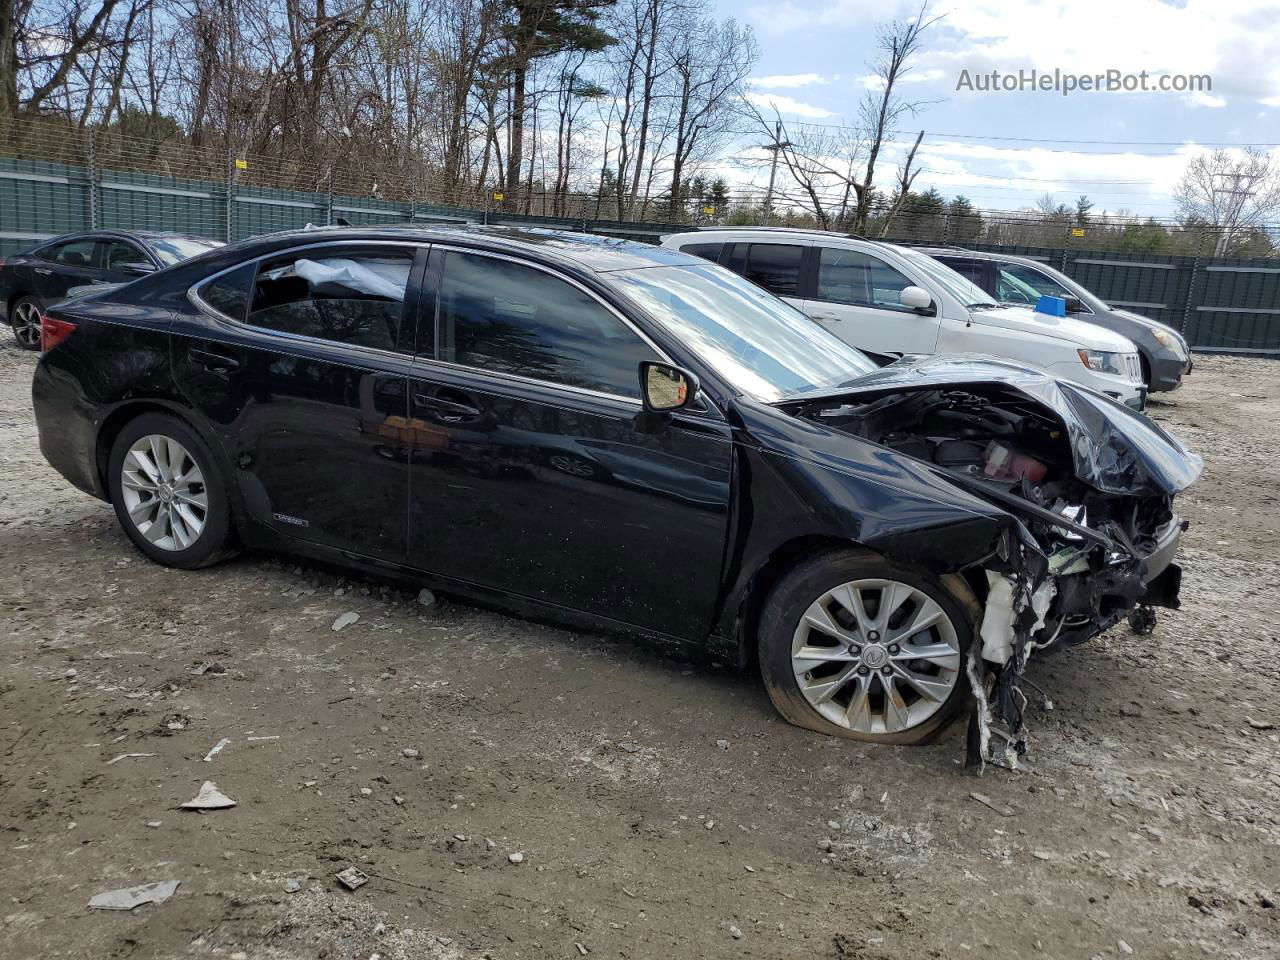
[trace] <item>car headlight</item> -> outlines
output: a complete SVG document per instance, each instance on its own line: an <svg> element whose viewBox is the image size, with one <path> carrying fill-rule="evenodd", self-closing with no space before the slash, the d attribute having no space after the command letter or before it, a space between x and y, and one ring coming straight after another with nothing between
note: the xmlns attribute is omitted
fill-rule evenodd
<svg viewBox="0 0 1280 960"><path fill-rule="evenodd" d="M1157 341L1174 355L1176 360L1183 361L1187 360L1186 348L1179 336L1172 331L1158 328L1154 328L1152 332Z"/></svg>
<svg viewBox="0 0 1280 960"><path fill-rule="evenodd" d="M1083 364L1092 370L1121 376L1125 375L1123 360L1123 354L1114 352L1098 351L1080 349L1078 353Z"/></svg>

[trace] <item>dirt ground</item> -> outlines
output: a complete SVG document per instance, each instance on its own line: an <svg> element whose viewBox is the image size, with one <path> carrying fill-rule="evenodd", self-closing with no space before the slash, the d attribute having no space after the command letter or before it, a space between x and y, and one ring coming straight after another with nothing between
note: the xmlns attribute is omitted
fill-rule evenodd
<svg viewBox="0 0 1280 960"><path fill-rule="evenodd" d="M1192 525L1184 544L1184 607L1143 638L1120 626L1093 643L1033 665L1029 676L1053 697L1053 709L1032 708L1030 772L965 775L961 728L928 748L865 748L794 729L776 718L756 677L664 659L629 643L529 624L447 600L427 609L410 592L254 555L199 573L172 572L143 560L119 531L110 508L71 489L39 456L28 388L35 358L5 342L0 357L0 958L170 958L696 958L1247 958L1280 957L1280 465L1280 362L1200 357L1187 387L1150 411L1206 457L1206 475L1180 502ZM88 910L89 897L116 887L180 880L173 898L126 913ZM177 809L210 779L239 805L205 814ZM350 893L333 878L355 865L371 880ZM337 633L330 626L348 611L360 620Z"/></svg>

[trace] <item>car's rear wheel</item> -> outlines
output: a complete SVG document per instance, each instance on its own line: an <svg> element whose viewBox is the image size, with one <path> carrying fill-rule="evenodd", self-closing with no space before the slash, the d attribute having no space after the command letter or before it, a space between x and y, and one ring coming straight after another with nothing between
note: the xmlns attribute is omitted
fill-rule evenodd
<svg viewBox="0 0 1280 960"><path fill-rule="evenodd" d="M20 298L11 306L10 321L15 338L20 346L29 350L39 350L41 345L41 311L40 302L34 297L26 296Z"/></svg>
<svg viewBox="0 0 1280 960"><path fill-rule="evenodd" d="M848 550L824 554L795 568L776 585L767 601L760 622L759 657L766 688L776 708L790 722L816 731L851 739L890 744L926 743L937 736L966 704L969 689L964 663L972 639L976 602L960 578L943 580L864 551Z"/></svg>
<svg viewBox="0 0 1280 960"><path fill-rule="evenodd" d="M136 546L151 559L163 565L191 569L215 563L233 552L229 497L216 461L202 439L185 423L168 415L147 413L129 422L115 439L109 463L109 482L112 502L123 529Z"/></svg>

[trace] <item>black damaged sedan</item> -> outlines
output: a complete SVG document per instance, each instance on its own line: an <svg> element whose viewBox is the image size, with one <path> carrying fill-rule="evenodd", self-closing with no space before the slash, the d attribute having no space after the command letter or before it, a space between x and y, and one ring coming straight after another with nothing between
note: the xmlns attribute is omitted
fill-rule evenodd
<svg viewBox="0 0 1280 960"><path fill-rule="evenodd" d="M706 260L634 243L561 233L486 229L352 228L280 234L223 248L104 293L47 310L33 392L43 454L74 485L112 503L127 536L153 561L179 568L204 567L244 547L280 550L415 581L531 616L639 635L744 665L758 660L771 699L788 721L825 733L888 744L924 742L968 708L971 759L1013 763L1023 747L1021 673L1034 650L1086 641L1138 607L1177 606L1179 521L1172 500L1199 475L1200 460L1148 419L1088 389L1018 365L981 357L908 358L882 369L770 294Z"/></svg>

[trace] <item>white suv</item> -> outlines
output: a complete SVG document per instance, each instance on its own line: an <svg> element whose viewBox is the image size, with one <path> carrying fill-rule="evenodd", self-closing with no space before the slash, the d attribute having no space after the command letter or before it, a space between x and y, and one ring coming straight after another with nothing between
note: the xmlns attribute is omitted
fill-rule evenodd
<svg viewBox="0 0 1280 960"><path fill-rule="evenodd" d="M864 351L882 355L979 353L1018 360L1097 390L1140 410L1146 402L1137 347L1127 338L1087 322L1035 312L1028 307L999 306L979 287L929 256L901 246L822 232L779 228L712 229L666 236L661 245L709 259L751 280L800 309L844 341Z"/></svg>

